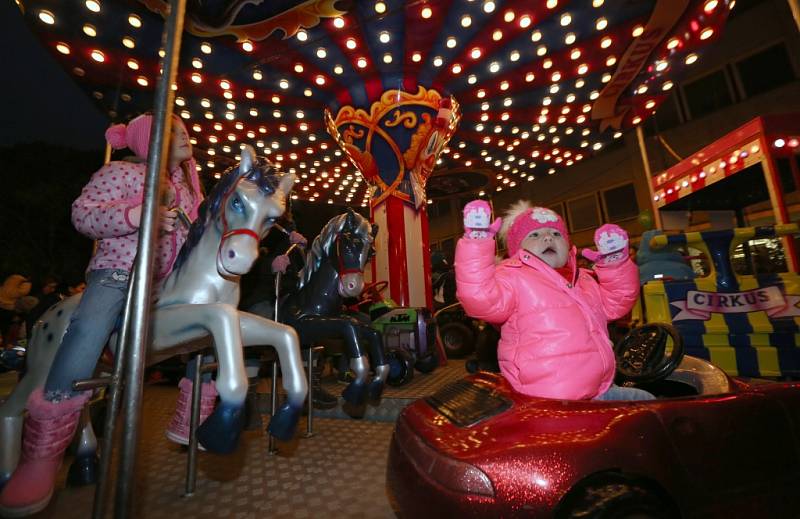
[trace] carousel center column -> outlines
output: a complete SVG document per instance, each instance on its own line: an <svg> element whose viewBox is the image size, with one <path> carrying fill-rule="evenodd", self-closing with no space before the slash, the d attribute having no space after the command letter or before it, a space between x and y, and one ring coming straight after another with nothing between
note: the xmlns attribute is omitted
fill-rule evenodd
<svg viewBox="0 0 800 519"><path fill-rule="evenodd" d="M416 94L400 90L387 90L367 109L348 106L341 107L335 116L328 110L325 115L327 129L351 162L369 184L371 192L371 220L380 227L376 242L376 257L372 267L372 279L376 281L388 280L390 297L401 306L432 307L429 242L425 187L438 158L455 131L460 117L457 103L453 97L444 97L437 91L419 86Z"/></svg>

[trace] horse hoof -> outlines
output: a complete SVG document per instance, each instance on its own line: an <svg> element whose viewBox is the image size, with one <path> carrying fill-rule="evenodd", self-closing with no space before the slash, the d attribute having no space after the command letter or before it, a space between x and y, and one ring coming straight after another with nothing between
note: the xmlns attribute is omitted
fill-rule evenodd
<svg viewBox="0 0 800 519"><path fill-rule="evenodd" d="M236 449L243 426L243 406L227 404L223 400L197 430L198 441L208 451L220 454L227 454L232 452Z"/></svg>
<svg viewBox="0 0 800 519"><path fill-rule="evenodd" d="M97 483L97 471L99 461L97 455L90 455L76 458L70 467L67 478L67 484L74 487L91 485Z"/></svg>
<svg viewBox="0 0 800 519"><path fill-rule="evenodd" d="M366 413L367 409L366 403L360 404L354 404L346 402L342 405L342 409L350 418L357 419L363 419Z"/></svg>
<svg viewBox="0 0 800 519"><path fill-rule="evenodd" d="M274 416L272 416L267 430L270 435L282 441L290 441L294 435L295 429L302 410L302 407L294 407L287 402L282 406L278 410Z"/></svg>
<svg viewBox="0 0 800 519"><path fill-rule="evenodd" d="M382 381L373 380L368 387L368 393L369 401L372 405L377 406L380 404L383 392L385 388L385 383Z"/></svg>
<svg viewBox="0 0 800 519"><path fill-rule="evenodd" d="M367 385L353 380L345 389L342 393L343 399L348 403L358 406L362 405L365 401L367 392Z"/></svg>

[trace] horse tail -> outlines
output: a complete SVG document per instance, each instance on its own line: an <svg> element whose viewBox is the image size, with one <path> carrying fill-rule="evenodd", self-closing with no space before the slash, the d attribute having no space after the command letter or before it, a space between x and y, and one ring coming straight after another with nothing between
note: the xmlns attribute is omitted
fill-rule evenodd
<svg viewBox="0 0 800 519"><path fill-rule="evenodd" d="M80 299L80 294L58 303L46 311L34 326L26 351L26 372L0 407L0 481L7 480L16 468L20 455L24 420L23 416L30 394L36 389L44 385L51 368L54 357L74 311Z"/></svg>

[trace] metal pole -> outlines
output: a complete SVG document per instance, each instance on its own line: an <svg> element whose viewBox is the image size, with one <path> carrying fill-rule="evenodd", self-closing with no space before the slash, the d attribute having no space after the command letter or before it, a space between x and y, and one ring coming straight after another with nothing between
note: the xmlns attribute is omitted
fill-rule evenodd
<svg viewBox="0 0 800 519"><path fill-rule="evenodd" d="M307 368L308 392L307 399L308 407L307 424L306 437L309 438L313 436L313 426L312 422L313 410L313 385L311 382L313 379L313 362L315 355L314 347L308 347L307 360L308 364Z"/></svg>
<svg viewBox="0 0 800 519"><path fill-rule="evenodd" d="M314 363L317 360L324 350L324 346L313 346L308 349L308 372L307 374L309 382L308 396L307 399L308 405L307 428L305 437L309 438L313 436L313 399L312 386Z"/></svg>
<svg viewBox="0 0 800 519"><path fill-rule="evenodd" d="M276 413L277 407L277 387L278 363L277 350L276 353L275 358L272 362L271 373L270 417L273 418ZM275 281L275 294L274 321L279 323L278 314L278 308L281 277L281 273L277 271ZM268 454L276 454L277 450L275 446L275 439L270 433L268 436Z"/></svg>
<svg viewBox="0 0 800 519"><path fill-rule="evenodd" d="M112 149L110 143L107 142L106 145L104 155L104 164L108 164L110 161L112 153Z"/></svg>
<svg viewBox="0 0 800 519"><path fill-rule="evenodd" d="M202 359L203 357L202 352L196 355L195 360L195 370L193 380L189 440L187 462L187 468L186 489L185 496L189 497L194 494L196 483L196 471L198 443L197 434L197 430L199 423L202 377L201 379Z"/></svg>
<svg viewBox="0 0 800 519"><path fill-rule="evenodd" d="M125 419L118 471L115 505L115 517L125 519L133 515L133 480L139 436L145 349L149 341L150 297L152 285L152 272L157 234L157 213L160 200L161 172L166 168L173 103L172 85L175 79L179 59L186 0L173 0L163 36L166 56L163 62L163 72L156 86L153 123L151 133L143 202L142 221L139 232L138 247L134 268L138 275L134 276L130 289L133 293L132 299L130 343L125 370L126 389L124 405Z"/></svg>
<svg viewBox="0 0 800 519"><path fill-rule="evenodd" d="M132 297L133 293L131 287L136 274L135 269L131 275L123 315L123 320L117 343L117 349L115 353L115 364L108 390L108 404L102 438L100 444L100 462L98 470L98 483L95 491L92 515L93 519L104 519L106 515L106 505L110 482L109 475L113 449L116 422L119 410L122 393L122 378L127 355L127 348L130 332Z"/></svg>
<svg viewBox="0 0 800 519"><path fill-rule="evenodd" d="M648 188L649 198L649 202L653 213L655 228L662 229L660 212L654 201L655 194L652 181L652 174L651 170L642 128L642 125L636 125L636 133L639 147L642 158L646 184Z"/></svg>

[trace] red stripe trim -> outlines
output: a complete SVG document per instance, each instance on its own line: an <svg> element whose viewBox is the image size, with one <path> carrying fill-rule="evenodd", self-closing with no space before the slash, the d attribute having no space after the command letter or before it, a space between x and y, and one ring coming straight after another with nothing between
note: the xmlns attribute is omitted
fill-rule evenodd
<svg viewBox="0 0 800 519"><path fill-rule="evenodd" d="M425 304L432 312L433 306L431 267L430 247L429 236L429 225L426 206L425 204L419 209L418 218L420 219L422 248L423 266L425 289Z"/></svg>
<svg viewBox="0 0 800 519"><path fill-rule="evenodd" d="M222 237L223 241L233 236L242 234L250 236L258 242L260 239L257 233L250 229L240 228L241 229L236 229L226 232Z"/></svg>
<svg viewBox="0 0 800 519"><path fill-rule="evenodd" d="M395 197L389 197L385 200L387 223L388 257L389 269L389 283L391 298L400 306L409 306L408 272L407 266L405 226L403 202Z"/></svg>

